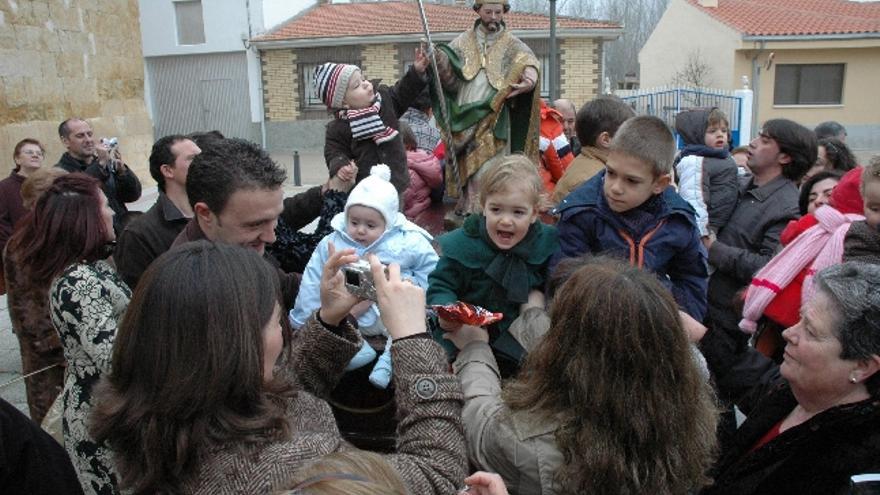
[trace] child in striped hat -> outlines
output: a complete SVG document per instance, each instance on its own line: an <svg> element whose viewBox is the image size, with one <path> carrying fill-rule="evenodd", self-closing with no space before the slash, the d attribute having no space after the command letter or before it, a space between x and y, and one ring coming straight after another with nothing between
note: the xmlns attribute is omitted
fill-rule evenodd
<svg viewBox="0 0 880 495"><path fill-rule="evenodd" d="M391 170L391 182L401 195L409 183L405 150L398 132L399 118L415 100L421 92L427 80L425 73L428 61L423 49L417 48L413 64L405 76L392 87L381 85L374 87L373 83L365 78L360 68L354 65L327 62L316 68L313 83L316 94L336 117L327 125L324 151L331 178L343 167L353 162L358 166L357 182L368 176L372 166L381 163L387 164Z"/></svg>

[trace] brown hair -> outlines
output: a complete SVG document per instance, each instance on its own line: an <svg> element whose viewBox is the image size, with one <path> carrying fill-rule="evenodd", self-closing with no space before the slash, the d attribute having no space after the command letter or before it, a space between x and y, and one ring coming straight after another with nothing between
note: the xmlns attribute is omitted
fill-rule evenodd
<svg viewBox="0 0 880 495"><path fill-rule="evenodd" d="M236 246L202 241L185 244L165 253L149 266L136 288L114 343L111 372L102 379L95 393L95 404L89 424L94 440L107 443L112 450L123 489L136 493L175 493L199 469L198 458L206 448L218 445L273 442L290 437L291 431L285 408L286 399L294 395L294 388L279 376L266 383L263 378L263 332L280 300L278 275L256 252Z"/></svg>
<svg viewBox="0 0 880 495"><path fill-rule="evenodd" d="M106 257L109 253L107 247L111 232L107 232L101 211L101 188L97 179L82 173L71 173L55 179L36 202L34 208L21 219L15 232L8 242L7 253L19 263L36 284L48 284L72 264L79 261L90 263Z"/></svg>
<svg viewBox="0 0 880 495"><path fill-rule="evenodd" d="M504 389L503 398L512 411L526 411L561 424L555 438L565 460L556 472L556 482L567 493L685 493L708 483L706 472L713 460L717 414L711 393L693 360L673 297L653 275L613 258L583 258L582 265L557 292L550 306L551 327L539 346L527 357L519 376Z"/></svg>
<svg viewBox="0 0 880 495"><path fill-rule="evenodd" d="M544 188L542 180L538 172L537 165L522 154L515 154L506 157L500 161L490 165L481 178L479 194L481 207L490 195L501 192L506 192L515 187L521 188L527 193L531 195L532 206L537 206Z"/></svg>
<svg viewBox="0 0 880 495"><path fill-rule="evenodd" d="M615 134L610 145L610 150L632 156L642 161L650 167L655 178L671 172L676 147L674 137L666 124L658 117L643 115L632 118L623 123Z"/></svg>
<svg viewBox="0 0 880 495"><path fill-rule="evenodd" d="M39 146L41 153L45 153L45 150L43 146L40 141L32 138L25 138L18 142L14 148L13 159L17 158L20 154L21 150L24 146L29 144ZM20 168L18 164L16 164L13 171L17 172Z"/></svg>
<svg viewBox="0 0 880 495"><path fill-rule="evenodd" d="M279 495L299 494L308 495L404 495L408 493L399 474L393 468L381 455L366 451L352 450L328 454L298 470L289 483L290 491L280 491Z"/></svg>
<svg viewBox="0 0 880 495"><path fill-rule="evenodd" d="M709 112L707 119L707 129L710 127L723 125L729 127L729 121L725 113L717 107L713 107Z"/></svg>
<svg viewBox="0 0 880 495"><path fill-rule="evenodd" d="M873 155L871 158L867 166L865 166L861 176L860 191L863 197L865 193L866 185L870 182L880 181L880 155Z"/></svg>
<svg viewBox="0 0 880 495"><path fill-rule="evenodd" d="M42 194L49 188L56 179L68 173L66 170L58 167L46 167L37 170L23 181L20 194L21 195L24 208L30 210L34 205Z"/></svg>

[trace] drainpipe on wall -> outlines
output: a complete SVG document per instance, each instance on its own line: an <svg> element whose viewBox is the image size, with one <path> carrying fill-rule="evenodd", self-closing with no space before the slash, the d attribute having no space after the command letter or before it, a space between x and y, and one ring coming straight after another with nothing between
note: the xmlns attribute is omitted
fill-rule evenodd
<svg viewBox="0 0 880 495"><path fill-rule="evenodd" d="M751 132L756 135L759 129L758 126L758 115L760 104L760 89L761 83L760 79L761 69L761 65L758 60L765 48L765 41L759 41L759 48L752 58L752 73L751 77L753 96L753 108Z"/></svg>
<svg viewBox="0 0 880 495"><path fill-rule="evenodd" d="M260 69L260 76L258 79L258 92L260 96L260 121L261 147L265 150L267 150L267 141L265 119L265 99L263 96L264 92L263 88L262 65L262 54L259 49L255 49L257 56L258 66Z"/></svg>

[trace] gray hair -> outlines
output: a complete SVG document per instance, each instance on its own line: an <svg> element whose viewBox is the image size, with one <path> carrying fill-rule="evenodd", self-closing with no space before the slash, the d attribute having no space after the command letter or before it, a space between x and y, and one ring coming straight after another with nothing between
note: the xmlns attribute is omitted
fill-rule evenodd
<svg viewBox="0 0 880 495"><path fill-rule="evenodd" d="M858 360L869 358L873 355L880 355L880 266L859 262L848 262L826 268L817 273L814 280L817 290L829 296L835 304L836 319L835 332L842 346L841 359ZM869 390L880 385L880 372L871 377L867 383Z"/></svg>

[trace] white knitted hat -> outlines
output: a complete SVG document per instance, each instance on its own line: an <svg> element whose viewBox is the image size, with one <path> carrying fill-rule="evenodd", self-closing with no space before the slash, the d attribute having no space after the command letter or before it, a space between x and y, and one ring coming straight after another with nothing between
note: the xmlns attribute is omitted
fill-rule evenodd
<svg viewBox="0 0 880 495"><path fill-rule="evenodd" d="M350 207L356 205L366 206L378 210L385 220L387 229L394 225L397 219L399 207L399 200L397 190L390 182L391 172L389 167L383 163L371 167L370 175L357 184L351 191L345 206L346 216Z"/></svg>

